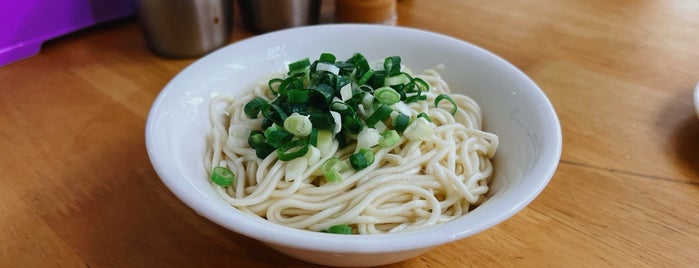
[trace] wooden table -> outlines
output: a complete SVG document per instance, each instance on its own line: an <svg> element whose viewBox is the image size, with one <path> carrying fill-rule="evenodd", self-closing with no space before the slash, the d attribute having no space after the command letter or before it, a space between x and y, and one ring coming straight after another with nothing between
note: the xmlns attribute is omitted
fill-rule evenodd
<svg viewBox="0 0 699 268"><path fill-rule="evenodd" d="M419 257L387 267L602 267L686 267L699 265L699 120L692 106L691 90L699 78L699 1L633 0L618 1L598 0L574 1L542 0L403 0L398 3L399 25L425 29L457 37L495 52L519 67L541 86L556 108L562 124L564 141L561 163L549 186L527 209L498 226L467 239L440 247ZM0 212L0 267L307 267L311 265L282 255L253 240L227 230L203 218L184 205L160 182L149 162L144 145L144 127L149 107L163 86L194 59L178 60L155 57L147 48L135 18L130 18L88 29L47 43L37 56L0 68ZM238 15L231 43L253 35L241 28Z"/></svg>

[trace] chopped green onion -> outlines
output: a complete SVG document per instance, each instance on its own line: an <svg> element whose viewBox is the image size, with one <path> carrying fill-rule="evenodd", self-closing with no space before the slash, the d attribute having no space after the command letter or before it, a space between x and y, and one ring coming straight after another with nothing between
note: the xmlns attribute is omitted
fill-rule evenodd
<svg viewBox="0 0 699 268"><path fill-rule="evenodd" d="M293 103L297 104L306 103L309 101L309 91L306 89L293 89L287 91L287 98L289 102L289 103Z"/></svg>
<svg viewBox="0 0 699 268"><path fill-rule="evenodd" d="M255 148L256 156L261 159L263 159L265 158L277 149L277 148L267 143L259 143Z"/></svg>
<svg viewBox="0 0 699 268"><path fill-rule="evenodd" d="M256 148L259 144L264 143L266 139L262 130L252 130L248 137L248 144L252 149Z"/></svg>
<svg viewBox="0 0 699 268"><path fill-rule="evenodd" d="M282 103L281 107L284 112L288 114L299 113L306 111L308 108L308 103Z"/></svg>
<svg viewBox="0 0 699 268"><path fill-rule="evenodd" d="M416 78L413 78L412 82L419 87L418 90L425 91L425 92L429 91L430 86L429 85L427 82L420 78L414 77Z"/></svg>
<svg viewBox="0 0 699 268"><path fill-rule="evenodd" d="M319 132L318 128L313 128L312 127L311 132L309 135L309 142L308 140L309 145L318 147L317 146L318 142L318 132Z"/></svg>
<svg viewBox="0 0 699 268"><path fill-rule="evenodd" d="M417 118L423 118L427 120L428 122L432 122L432 120L430 116L426 113L424 112L422 112L417 115Z"/></svg>
<svg viewBox="0 0 699 268"><path fill-rule="evenodd" d="M311 132L313 127L312 123L309 118L309 116L305 116L295 113L286 118L283 125L286 130L287 131L295 136L300 137L307 137Z"/></svg>
<svg viewBox="0 0 699 268"><path fill-rule="evenodd" d="M356 53L345 61L339 60L332 53L322 53L315 62L305 58L289 64L286 77L270 79L267 84L274 98L271 102L262 97L247 102L243 110L250 119L261 118L260 130L246 131L248 143L259 158L264 158L276 150L279 161L290 161L301 156L309 159L307 164L316 163L322 158L332 157L336 152L351 143L356 143L356 152L344 161L339 161L349 168L362 169L374 163L373 147L379 145L385 148L395 146L404 134L415 138L424 138L431 134L431 118L425 113L419 114L415 120L420 123L414 125L411 118L412 109L408 107L409 103L426 100L429 84L425 81L402 71L401 58L397 56L388 57L376 64L370 64L362 54ZM339 168L330 168L325 178L329 181L339 181ZM443 93L435 99L435 107L443 100L448 100L456 107L452 99ZM302 168L287 170L287 174L296 175ZM303 160L293 161L301 168Z"/></svg>
<svg viewBox="0 0 699 268"><path fill-rule="evenodd" d="M283 80L277 88L277 94L280 95L284 96L288 90L295 89L299 89L304 87L303 81L296 76L291 76Z"/></svg>
<svg viewBox="0 0 699 268"><path fill-rule="evenodd" d="M377 122L382 121L383 121L389 117L390 117L391 112L393 111L391 107L387 105L381 104L381 105L377 107L375 111L366 119L366 125L370 127L373 127Z"/></svg>
<svg viewBox="0 0 699 268"><path fill-rule="evenodd" d="M321 151L321 155L324 157L335 153L332 150L333 137L333 133L329 130L324 130L324 129L318 131L317 148Z"/></svg>
<svg viewBox="0 0 699 268"><path fill-rule="evenodd" d="M402 113L398 113L400 114L397 116L393 126L396 131L402 132L407 128L410 122L410 118L409 116Z"/></svg>
<svg viewBox="0 0 699 268"><path fill-rule="evenodd" d="M220 167L214 167L212 171L211 178L210 176L211 181L220 186L226 187L230 186L234 183L235 179L235 174L230 170L228 168L219 166Z"/></svg>
<svg viewBox="0 0 699 268"><path fill-rule="evenodd" d="M379 121L374 125L373 130L374 128L377 132L382 133L387 130L388 130L388 126L382 121ZM390 113L393 114L393 113L394 112Z"/></svg>
<svg viewBox="0 0 699 268"><path fill-rule="evenodd" d="M345 148L348 144L345 133L338 133L336 134L335 135L335 139L338 143L338 148L341 149Z"/></svg>
<svg viewBox="0 0 699 268"><path fill-rule="evenodd" d="M360 53L356 53L347 61L350 63L354 65L358 72L362 74L371 68L366 58Z"/></svg>
<svg viewBox="0 0 699 268"><path fill-rule="evenodd" d="M309 97L310 95L310 104L315 107L320 108L324 108L331 104L335 93L333 88L325 84L319 84L314 87L310 88Z"/></svg>
<svg viewBox="0 0 699 268"><path fill-rule="evenodd" d="M312 166L316 164L321 158L321 153L319 149L313 146L309 146L309 150L308 151L303 157L307 159L307 162L308 166Z"/></svg>
<svg viewBox="0 0 699 268"><path fill-rule="evenodd" d="M321 62L317 64L316 68L316 72L327 72L331 73L335 75L338 75L340 71L340 68L330 63L325 63Z"/></svg>
<svg viewBox="0 0 699 268"><path fill-rule="evenodd" d="M265 129L273 125L275 123L270 120L266 118L263 118L261 124L261 128L264 129Z"/></svg>
<svg viewBox="0 0 699 268"><path fill-rule="evenodd" d="M375 72L371 69L366 72L362 76L358 81L358 85L363 86L361 85L365 85L374 74Z"/></svg>
<svg viewBox="0 0 699 268"><path fill-rule="evenodd" d="M386 130L382 135L382 137L379 142L379 145L383 147L389 147L393 146L400 141L400 136L396 130Z"/></svg>
<svg viewBox="0 0 699 268"><path fill-rule="evenodd" d="M333 120L334 124L332 129L334 134L338 134L342 129L342 119L341 114L335 111L330 111L330 114Z"/></svg>
<svg viewBox="0 0 699 268"><path fill-rule="evenodd" d="M305 71L306 68L310 66L310 61L308 58L304 58L304 59L294 62L288 65L289 71L289 75L292 75L301 72Z"/></svg>
<svg viewBox="0 0 699 268"><path fill-rule="evenodd" d="M251 119L255 119L257 118L259 113L264 106L268 104L268 103L265 99L258 97L248 102L244 105L244 113Z"/></svg>
<svg viewBox="0 0 699 268"><path fill-rule="evenodd" d="M347 76L338 76L336 80L335 90L340 89L345 86L349 84L351 84L352 80Z"/></svg>
<svg viewBox="0 0 699 268"><path fill-rule="evenodd" d="M362 129L363 125L361 121L357 115L355 114L350 114L348 115L344 115L342 118L342 129L352 134L358 134Z"/></svg>
<svg viewBox="0 0 699 268"><path fill-rule="evenodd" d="M321 170L327 182L341 182L342 178L339 172L346 170L348 167L346 162L340 160L336 157L331 157L322 164Z"/></svg>
<svg viewBox="0 0 699 268"><path fill-rule="evenodd" d="M353 92L351 84L347 84L340 89L340 98L342 101L346 101L353 97Z"/></svg>
<svg viewBox="0 0 699 268"><path fill-rule="evenodd" d="M329 233L338 234L352 234L352 228L348 225L340 224L342 225L334 225L328 228L327 232Z"/></svg>
<svg viewBox="0 0 699 268"><path fill-rule="evenodd" d="M447 100L448 101L452 104L452 108L450 112L453 115L455 115L457 111L457 105L455 102L449 95L445 94L440 94L435 98L434 103L435 107L438 107L439 102L443 100Z"/></svg>
<svg viewBox="0 0 699 268"><path fill-rule="evenodd" d="M405 137L411 140L426 140L430 138L434 132L433 125L424 118L418 118L411 124L408 127L404 132Z"/></svg>
<svg viewBox="0 0 699 268"><path fill-rule="evenodd" d="M386 73L386 75L390 77L396 75L400 73L401 63L401 58L398 56L393 56L386 58L384 61L384 69Z"/></svg>
<svg viewBox="0 0 699 268"><path fill-rule="evenodd" d="M269 120L270 120L275 123L281 125L283 125L283 121L286 119L287 115L278 105L274 104L270 104L263 106L261 110L263 116Z"/></svg>
<svg viewBox="0 0 699 268"><path fill-rule="evenodd" d="M408 84L412 81L412 77L406 73L398 73L397 75L391 76L387 76L385 79L384 85L387 86L395 86L399 85Z"/></svg>
<svg viewBox="0 0 699 268"><path fill-rule="evenodd" d="M329 63L333 63L336 61L336 57L333 54L329 53L322 53L320 56L318 61L321 62Z"/></svg>
<svg viewBox="0 0 699 268"><path fill-rule="evenodd" d="M357 149L366 148L370 148L375 146L378 145L381 138L381 134L376 130L372 128L365 128L358 133L357 140Z"/></svg>
<svg viewBox="0 0 699 268"><path fill-rule="evenodd" d="M411 94L406 94L405 102L408 103L416 102L422 100L426 100L426 95L422 95L422 90L418 90L411 90L409 93ZM414 84L412 88L416 87L414 86Z"/></svg>
<svg viewBox="0 0 699 268"><path fill-rule="evenodd" d="M371 109L372 106L374 102L375 98L371 93L364 93L362 97L361 104L367 109Z"/></svg>
<svg viewBox="0 0 699 268"><path fill-rule="evenodd" d="M340 75L344 76L350 74L355 69L355 65L350 62L344 62L338 61L340 62L336 62L335 65L340 68Z"/></svg>
<svg viewBox="0 0 699 268"><path fill-rule="evenodd" d="M278 94L278 89L279 85L276 86L278 87L274 87L275 84L281 84L284 80L285 79L277 78L273 78L268 82L268 86L271 91L276 95Z"/></svg>
<svg viewBox="0 0 699 268"><path fill-rule="evenodd" d="M374 97L380 102L387 105L392 105L400 101L401 96L400 95L397 91L390 87L385 86L387 87L382 87L377 89L374 93Z"/></svg>
<svg viewBox="0 0 699 268"><path fill-rule="evenodd" d="M272 127L265 130L266 143L274 147L279 147L279 146L288 142L293 138L293 135L287 131L283 129L279 128L274 128Z"/></svg>
<svg viewBox="0 0 699 268"><path fill-rule="evenodd" d="M384 86L385 82L386 72L382 70L378 71L374 71L374 75L367 81L367 85L368 84L374 88L378 88Z"/></svg>
<svg viewBox="0 0 699 268"><path fill-rule="evenodd" d="M359 170L366 168L374 162L374 156L372 150L364 148L363 148L358 151L358 152L351 155L349 159L350 163L350 164L354 169Z"/></svg>
<svg viewBox="0 0 699 268"><path fill-rule="evenodd" d="M306 154L309 148L308 143L304 140L293 140L284 144L277 148L277 153L280 161L288 161L298 157L300 157Z"/></svg>
<svg viewBox="0 0 699 268"><path fill-rule="evenodd" d="M345 102L339 101L335 101L330 105L330 109L339 113L342 115L350 115L355 113L354 109Z"/></svg>
<svg viewBox="0 0 699 268"><path fill-rule="evenodd" d="M304 114L302 115L307 115L309 119L311 122L312 126L321 129L332 129L334 122L332 116L326 112L311 112L313 113Z"/></svg>

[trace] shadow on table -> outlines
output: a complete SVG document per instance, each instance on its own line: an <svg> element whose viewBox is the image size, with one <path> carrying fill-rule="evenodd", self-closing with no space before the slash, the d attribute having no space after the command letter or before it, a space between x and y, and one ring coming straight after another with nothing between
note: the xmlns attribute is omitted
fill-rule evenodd
<svg viewBox="0 0 699 268"><path fill-rule="evenodd" d="M674 152L676 158L685 171L691 172L690 177L690 183L699 185L699 118L692 103L692 89L686 89L680 94L670 103L668 103L666 108L661 114L662 118L658 118L659 122L666 121L671 121L673 128L670 133L670 140L668 141Z"/></svg>

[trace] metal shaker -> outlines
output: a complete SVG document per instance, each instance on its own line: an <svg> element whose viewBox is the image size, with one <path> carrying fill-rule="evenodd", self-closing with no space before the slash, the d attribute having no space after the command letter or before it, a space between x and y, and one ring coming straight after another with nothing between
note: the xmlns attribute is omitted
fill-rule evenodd
<svg viewBox="0 0 699 268"><path fill-rule="evenodd" d="M306 25L317 24L319 20L321 4L321 0L238 0L240 11L244 25L247 29L258 33Z"/></svg>
<svg viewBox="0 0 699 268"><path fill-rule="evenodd" d="M233 0L135 0L136 12L143 32L149 47L155 54L171 57L193 57L205 54L228 43L232 30Z"/></svg>

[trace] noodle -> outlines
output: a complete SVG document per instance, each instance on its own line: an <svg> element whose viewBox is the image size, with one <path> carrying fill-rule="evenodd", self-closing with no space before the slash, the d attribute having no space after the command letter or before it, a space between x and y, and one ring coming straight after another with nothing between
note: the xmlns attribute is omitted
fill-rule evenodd
<svg viewBox="0 0 699 268"><path fill-rule="evenodd" d="M498 145L498 136L481 130L481 111L476 102L465 95L450 94L458 108L455 115L450 114L451 104L441 103L438 108L431 105L438 94L451 92L438 72L439 66L416 75L430 85L426 101L407 104L413 117L422 112L426 112L436 126L427 140L411 140L403 135L397 144L386 148L374 147L375 162L362 170L349 169L342 171L342 182L326 183L319 168L330 156L345 159L355 150L353 143L342 149L334 140L332 150L336 153L324 156L308 166L299 176L287 176L287 163L278 159L276 154L271 154L264 159L259 159L247 143L248 133L261 125L261 119L249 119L242 110L244 104L256 97L272 100L266 83L262 83L249 92L233 98L223 95L216 96L211 102L209 112L212 125L204 165L209 172L216 166L225 166L237 176L235 184L227 188L212 184L223 200L243 212L255 215L285 226L314 231L325 231L332 225L343 224L351 225L357 234L369 234L393 232L417 229L445 222L466 214L485 199L493 169L491 160Z"/></svg>

